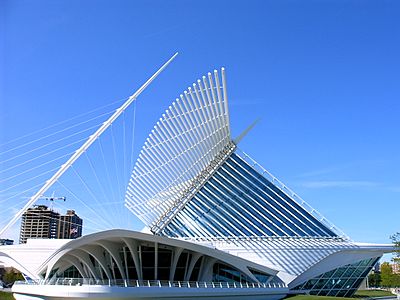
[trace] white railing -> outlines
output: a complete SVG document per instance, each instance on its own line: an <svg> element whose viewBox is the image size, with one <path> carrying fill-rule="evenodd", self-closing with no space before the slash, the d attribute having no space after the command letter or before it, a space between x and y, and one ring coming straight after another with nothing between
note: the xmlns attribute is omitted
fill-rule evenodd
<svg viewBox="0 0 400 300"><path fill-rule="evenodd" d="M58 278L55 280L40 280L18 281L14 284L21 285L51 285L74 286L92 285L129 287L143 287L176 288L253 288L266 288L270 289L275 288L286 288L287 286L282 283L260 283L218 282L208 282L186 281L174 281L152 280L100 280L88 278Z"/></svg>
<svg viewBox="0 0 400 300"><path fill-rule="evenodd" d="M340 236L331 237L317 236L271 236L263 235L257 236L253 235L245 236L216 236L210 237L206 236L186 237L175 238L181 240L198 242L219 241L229 242L240 241L255 241L253 240L262 241L278 241L282 240L291 241L311 241L309 242L317 241L336 242L340 243L347 242L350 246L351 242L350 241Z"/></svg>

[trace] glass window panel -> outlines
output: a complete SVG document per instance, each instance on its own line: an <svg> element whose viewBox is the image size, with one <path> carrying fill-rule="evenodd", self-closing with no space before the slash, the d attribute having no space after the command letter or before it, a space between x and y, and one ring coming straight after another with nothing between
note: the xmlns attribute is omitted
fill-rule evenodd
<svg viewBox="0 0 400 300"><path fill-rule="evenodd" d="M218 225L218 221L217 223L214 216L210 211L208 213L196 214L198 211L195 206L205 206L201 204L200 204L198 200L198 198L195 198L191 201L197 201L196 203L197 205L192 204L192 205L185 207L184 210L191 218L192 221L196 223L196 227L199 227L203 229L203 231L206 231L210 233L210 235L217 236L221 235L214 228L214 226ZM227 231L223 228L217 227L219 228L219 232L223 231L222 234L224 235L228 235Z"/></svg>
<svg viewBox="0 0 400 300"><path fill-rule="evenodd" d="M187 252L182 252L178 260L177 266L175 271L174 280L179 281L183 281L184 279L184 277L190 256Z"/></svg>
<svg viewBox="0 0 400 300"><path fill-rule="evenodd" d="M332 297L336 296L339 291L340 290L334 289L332 290L330 290L327 294L326 296L334 296Z"/></svg>
<svg viewBox="0 0 400 300"><path fill-rule="evenodd" d="M235 268L231 266L221 263L215 263L213 267L213 281L220 282L240 282L244 283L247 282L251 282L247 276Z"/></svg>
<svg viewBox="0 0 400 300"><path fill-rule="evenodd" d="M330 278L332 279L327 279L326 281L326 285L322 288L326 289L330 289L329 290L335 287L335 285L338 279Z"/></svg>
<svg viewBox="0 0 400 300"><path fill-rule="evenodd" d="M238 227L242 227L238 221L242 219L231 208L235 205L229 206L222 206L218 207L215 206L212 211L211 208L208 212L208 215L212 222L208 222L208 227L218 226L219 231L223 230L225 236L234 235L239 236L244 234L237 230ZM204 196L200 194L196 196L203 201L204 200L207 204L209 200L213 196L206 190L204 190ZM219 223L223 222L223 226L229 229L233 234L229 234L225 229L220 228ZM237 218L231 218L232 215ZM230 225L227 220L232 223ZM247 234L249 232L244 229ZM222 219L225 218L226 220ZM223 216L223 218L220 217Z"/></svg>
<svg viewBox="0 0 400 300"><path fill-rule="evenodd" d="M350 278L349 280L348 278L342 288L349 289L351 288L356 280L356 278Z"/></svg>
<svg viewBox="0 0 400 300"><path fill-rule="evenodd" d="M251 235L270 235L273 233L264 226L268 225L266 220L261 221L259 217L260 217L259 213L248 203L251 203L251 200L245 200L248 198L242 195L241 197L233 196L236 202L229 205L226 203L222 206L228 208L229 210L229 206L237 207L238 210L248 219L244 221L245 225L252 231L246 230ZM258 217L258 219L255 218Z"/></svg>
<svg viewBox="0 0 400 300"><path fill-rule="evenodd" d="M327 283L327 279L319 279L319 280L315 285L313 288L313 289L318 290L322 289L325 285Z"/></svg>
<svg viewBox="0 0 400 300"><path fill-rule="evenodd" d="M348 268L346 267L347 266L336 269L334 274L331 276L335 278L340 278L346 270Z"/></svg>
<svg viewBox="0 0 400 300"><path fill-rule="evenodd" d="M165 267L169 268L171 266L172 250L160 248L158 250L158 267Z"/></svg>
<svg viewBox="0 0 400 300"><path fill-rule="evenodd" d="M358 289L351 289L347 291L344 295L344 297L352 297L357 290Z"/></svg>
<svg viewBox="0 0 400 300"><path fill-rule="evenodd" d="M238 201L242 203L245 203L248 208L251 202L252 210L251 208L252 213L260 219L264 225L271 229L266 229L265 227L262 227L265 235L271 235L273 234L271 230L272 229L275 232L279 235L284 235L284 232L268 220L275 220L276 223L281 223L275 216L274 214L270 213L269 208L260 198L260 197L252 188L248 186L248 182L244 179L235 177L223 170L219 170L218 172L226 176L231 176L234 181L234 185L229 187L234 190L235 193L239 194ZM233 170L231 174L235 174Z"/></svg>
<svg viewBox="0 0 400 300"><path fill-rule="evenodd" d="M236 198L233 194L231 200L227 203L223 205L223 209L224 209L230 212L231 214L235 216L235 218L230 218L231 221L237 223L237 220L239 220L247 226L249 227L253 227L253 229L261 235L263 233L256 228L249 222L255 218L249 214L249 208L244 206L237 201L237 196ZM216 185L221 189L219 190L214 190L215 194L223 198L227 197L223 195L222 192L226 192L225 188L216 183ZM247 235L254 235L247 230L246 231Z"/></svg>
<svg viewBox="0 0 400 300"><path fill-rule="evenodd" d="M359 265L360 266L369 266L374 259L365 259L367 260L362 260Z"/></svg>
<svg viewBox="0 0 400 300"><path fill-rule="evenodd" d="M316 231L321 235L326 236L326 235L333 236L337 235L329 229L316 219L303 208L292 199L290 198L279 189L246 163L243 159L239 157L235 154L231 155L232 161L241 166L252 174L256 178L262 182L269 187L269 189L279 196L284 199L283 204L289 210L293 213L297 215L300 220L304 222ZM279 197L275 197L279 201L283 201ZM298 209L296 211L291 207ZM290 203L292 207L289 206L288 203ZM308 220L304 217L307 216ZM321 229L319 228L323 228L323 232ZM309 221L311 218L312 222Z"/></svg>
<svg viewBox="0 0 400 300"><path fill-rule="evenodd" d="M356 268L354 267L348 267L342 275L342 277L351 277L354 272Z"/></svg>
<svg viewBox="0 0 400 300"><path fill-rule="evenodd" d="M372 267L379 259L379 258L370 259L356 262L353 264L349 264L331 271L324 273L313 279L294 288L294 289L299 290L309 290L311 287L313 290L313 294L318 294L318 291L324 290L328 290L332 289L332 292L327 293L331 296L333 295L333 291L345 290L341 294L342 296L346 293L351 289L357 289L368 274ZM321 278L326 280L326 285L322 287L321 286L322 279L313 288L313 284L317 283L317 278ZM355 267L359 265L367 265L368 267L363 266ZM351 295L355 292L349 292ZM326 278L331 275L330 279Z"/></svg>
<svg viewBox="0 0 400 300"><path fill-rule="evenodd" d="M128 275L129 279L138 279L137 273L134 262L132 255L128 248L126 248L126 261L128 268Z"/></svg>
<svg viewBox="0 0 400 300"><path fill-rule="evenodd" d="M336 270L335 268L334 270L332 270L323 274L322 277L325 278L329 278L333 275Z"/></svg>
<svg viewBox="0 0 400 300"><path fill-rule="evenodd" d="M365 269L364 267L357 267L352 275L354 277L360 277Z"/></svg>
<svg viewBox="0 0 400 300"><path fill-rule="evenodd" d="M264 224L268 226L270 230L266 232L266 235L273 235L272 231L279 235L283 235L286 233L290 234L294 234L286 227L282 228L282 221L277 217L279 213L272 209L272 207L270 204L266 204L267 200L265 199L265 195L253 185L249 184L247 180L251 180L245 177L247 179L234 177L232 178L237 178L236 185L246 190L246 202L250 203L254 203L255 213L260 219L262 219ZM223 170L220 172L225 172L224 174L228 174ZM233 170L231 174L236 174ZM270 219L273 223L269 222Z"/></svg>
<svg viewBox="0 0 400 300"><path fill-rule="evenodd" d="M316 289L317 293L317 295L320 296L326 296L329 292L331 290L326 289L320 290L319 291L317 290Z"/></svg>
<svg viewBox="0 0 400 300"><path fill-rule="evenodd" d="M190 281L198 281L199 274L201 265L203 260L203 257L199 258L201 259L198 259L193 269L190 277Z"/></svg>
<svg viewBox="0 0 400 300"><path fill-rule="evenodd" d="M336 297L344 297L346 295L347 291L348 290L340 290L336 295Z"/></svg>
<svg viewBox="0 0 400 300"><path fill-rule="evenodd" d="M250 269L251 272L257 279L259 281L262 283L264 283L268 281L269 278L270 280L271 275L258 271Z"/></svg>
<svg viewBox="0 0 400 300"><path fill-rule="evenodd" d="M334 288L337 289L342 289L346 284L348 280L348 279L343 278L339 278L335 284Z"/></svg>
<svg viewBox="0 0 400 300"><path fill-rule="evenodd" d="M268 203L267 205L263 203L266 209L269 209L273 216L277 217L280 220L279 223L286 222L288 218L290 220L289 224L292 222L297 222L301 225L288 211L280 206L276 202L280 203L285 206L284 202L274 193L264 185L257 180L251 177L247 173L246 176L242 170L241 173L252 183L250 184L245 180L241 180L249 185L249 186L258 187L268 195L259 192L257 193L262 199ZM282 214L283 216L278 213L272 208L274 208ZM298 227L294 230L299 231ZM277 223L279 221L274 221Z"/></svg>

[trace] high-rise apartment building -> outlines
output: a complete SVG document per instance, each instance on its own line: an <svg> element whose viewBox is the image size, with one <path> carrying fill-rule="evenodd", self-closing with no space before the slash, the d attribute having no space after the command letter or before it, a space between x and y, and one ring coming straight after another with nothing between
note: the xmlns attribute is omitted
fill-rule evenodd
<svg viewBox="0 0 400 300"><path fill-rule="evenodd" d="M57 238L58 225L60 214L56 212L44 205L37 205L32 208L30 208L23 214L21 222L20 243L26 243L28 238L36 238L53 239Z"/></svg>
<svg viewBox="0 0 400 300"><path fill-rule="evenodd" d="M59 239L74 239L79 237L82 236L82 226L83 220L76 214L74 210L68 210L66 214L67 215L61 215L60 218L58 231L58 235L57 235Z"/></svg>
<svg viewBox="0 0 400 300"><path fill-rule="evenodd" d="M44 205L37 205L32 208L30 208L23 214L21 222L20 239L20 243L26 243L28 239L72 239L80 237L82 234L82 219L77 216L73 210L69 210L65 216Z"/></svg>

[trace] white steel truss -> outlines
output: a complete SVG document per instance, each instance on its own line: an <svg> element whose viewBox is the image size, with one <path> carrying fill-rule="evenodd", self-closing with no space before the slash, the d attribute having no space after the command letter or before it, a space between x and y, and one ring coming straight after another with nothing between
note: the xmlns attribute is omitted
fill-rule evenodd
<svg viewBox="0 0 400 300"><path fill-rule="evenodd" d="M134 168L126 193L125 205L155 233L159 232L164 226L191 196L212 171L218 167L223 161L236 147L231 141L225 71L222 67L221 72L222 81L216 69L213 75L209 73L190 87L174 102L162 116L145 142Z"/></svg>
<svg viewBox="0 0 400 300"><path fill-rule="evenodd" d="M356 243L339 237L297 237L247 236L238 237L214 237L184 238L183 240L199 244L212 244L215 248L270 267L281 270L291 275L298 276L315 264L333 253L345 251L361 251L362 247Z"/></svg>

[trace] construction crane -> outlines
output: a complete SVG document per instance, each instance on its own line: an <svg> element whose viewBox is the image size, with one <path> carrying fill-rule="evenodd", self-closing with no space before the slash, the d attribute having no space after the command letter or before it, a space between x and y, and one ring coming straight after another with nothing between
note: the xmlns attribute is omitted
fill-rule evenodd
<svg viewBox="0 0 400 300"><path fill-rule="evenodd" d="M52 197L42 196L38 199L50 201L50 210L53 210L53 205L54 201L58 201L58 200L66 202L64 201L66 201L66 197L65 196L63 197L55 197L54 195L50 196Z"/></svg>

